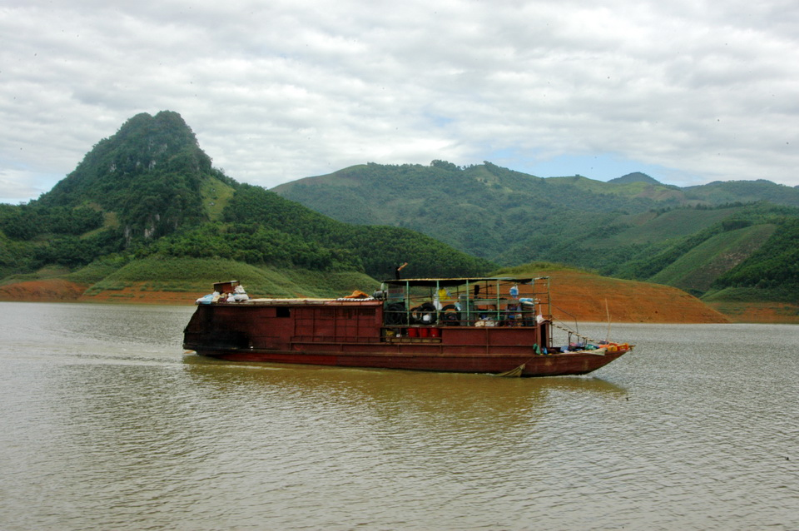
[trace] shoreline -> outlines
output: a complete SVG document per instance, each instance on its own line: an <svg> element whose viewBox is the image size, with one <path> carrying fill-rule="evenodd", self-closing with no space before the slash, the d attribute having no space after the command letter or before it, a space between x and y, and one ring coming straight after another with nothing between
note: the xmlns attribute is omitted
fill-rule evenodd
<svg viewBox="0 0 799 531"><path fill-rule="evenodd" d="M680 290L666 286L626 281L616 281L612 284L566 273L560 274L552 285L553 315L559 321L607 322L609 313L611 322L622 323L680 324L737 323L780 324L799 324L799 305L766 302L746 303L718 302L707 304ZM207 294L209 290L158 291L148 288L145 283L133 283L127 287L86 294L90 286L61 279L47 279L21 282L0 286L0 302L56 302L185 306L193 306L197 299Z"/></svg>

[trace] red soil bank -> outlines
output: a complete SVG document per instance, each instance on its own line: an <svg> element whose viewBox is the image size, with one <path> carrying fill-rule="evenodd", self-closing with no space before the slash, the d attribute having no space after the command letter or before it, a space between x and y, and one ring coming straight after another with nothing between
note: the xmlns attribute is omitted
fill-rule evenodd
<svg viewBox="0 0 799 531"><path fill-rule="evenodd" d="M550 277L554 317L563 321L606 322L609 311L611 322L672 323L715 323L730 322L799 323L799 306L779 303L717 303L706 305L696 298L678 289L655 284L613 279L578 271L565 270L561 271L541 271L540 275ZM61 279L50 279L16 283L0 286L0 300L54 302L66 301L180 305L192 305L196 299L210 292L210 288L193 292L150 291L144 283L135 283L121 290L109 290L90 295L83 294L88 287ZM254 293L254 297L269 295Z"/></svg>
<svg viewBox="0 0 799 531"><path fill-rule="evenodd" d="M76 301L87 288L87 286L61 279L48 279L44 280L39 280L22 282L0 286L0 300L9 301L52 302L61 302Z"/></svg>

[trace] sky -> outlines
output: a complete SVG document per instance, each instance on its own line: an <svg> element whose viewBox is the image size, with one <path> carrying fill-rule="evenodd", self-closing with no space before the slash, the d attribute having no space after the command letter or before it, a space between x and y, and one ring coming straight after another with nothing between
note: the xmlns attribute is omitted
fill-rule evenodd
<svg viewBox="0 0 799 531"><path fill-rule="evenodd" d="M541 177L579 174L602 182L639 170L665 183L686 187L714 181L766 179L793 187L799 183L799 4L795 0L549 1L455 0L426 1L280 0L141 0L117 3L104 0L0 0L0 202L16 204L35 199L72 171L97 142L112 135L133 115L168 110L180 113L216 166L238 181L268 187L369 162L385 164L428 164L438 158L464 167L485 161Z"/></svg>

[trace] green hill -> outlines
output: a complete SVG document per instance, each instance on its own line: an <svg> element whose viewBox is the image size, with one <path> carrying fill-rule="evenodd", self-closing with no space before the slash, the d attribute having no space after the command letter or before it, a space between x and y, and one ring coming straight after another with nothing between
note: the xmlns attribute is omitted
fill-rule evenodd
<svg viewBox="0 0 799 531"><path fill-rule="evenodd" d="M487 163L461 168L439 159L428 166L364 164L278 186L274 191L239 183L213 167L190 128L176 112L135 115L114 135L95 144L78 166L49 192L25 205L0 205L0 286L54 280L70 283L70 294L81 289L96 299L108 294L137 300L165 290L177 293L201 293L211 281L236 276L264 295L297 294L320 295L372 284L391 275L398 264L409 261L406 276L478 276L497 268L537 262L558 262L625 279L663 283L718 301L795 300L799 292L796 251L799 217L797 189L762 181L722 183L686 188L665 185L638 172L605 183L580 176L541 178Z"/></svg>
<svg viewBox="0 0 799 531"><path fill-rule="evenodd" d="M651 281L677 287L694 294L705 294L719 278L749 257L769 239L777 228L775 224L762 224L728 231L712 236L694 247L651 277Z"/></svg>
<svg viewBox="0 0 799 531"><path fill-rule="evenodd" d="M650 200L609 192L599 194L593 189L601 184L582 177L544 179L498 167L490 163L461 169L450 163L435 160L430 166L412 165L391 166L372 164L351 167L326 176L301 180L276 187L274 191L324 214L349 223L380 224L409 228L426 234L473 255L511 265L529 260L506 258L503 254L531 232L557 226L559 231L563 226L562 215L566 213L606 217L622 208L630 212L643 212L655 204Z"/></svg>
<svg viewBox="0 0 799 531"><path fill-rule="evenodd" d="M186 293L187 302L193 300L196 295L210 292L212 284L221 280L234 279L239 280L252 296L291 297L295 296L320 297L340 296L356 289L371 290L378 288L379 283L365 274L345 271L341 272L325 273L299 269L287 269L268 266L257 266L229 259L195 258L165 258L157 256L130 262L93 283L82 295L85 300L128 300L136 302L144 302L153 297L160 298L164 292L175 293ZM80 278L81 271L67 278L74 280Z"/></svg>
<svg viewBox="0 0 799 531"><path fill-rule="evenodd" d="M210 158L201 150L193 133L177 112L162 111L154 116L144 113L135 116L126 122L115 135L98 143L84 158L74 171L61 181L49 192L41 196L34 206L43 207L89 207L108 212L115 212L119 223L129 241L139 238L150 239L171 233L186 225L195 225L209 220L217 209L211 207L211 196L216 188L223 199L237 183L212 167Z"/></svg>
<svg viewBox="0 0 799 531"><path fill-rule="evenodd" d="M262 188L238 183L212 167L210 159L200 148L193 133L177 113L163 111L154 116L140 114L127 121L114 136L100 141L84 158L77 168L39 199L22 206L0 205L0 284L58 277L50 272L60 268L62 278L90 287L88 294L132 288L131 282L144 282L138 289L201 290L198 284L226 278L246 265L239 276L272 295L301 292L322 293L343 286L339 279L354 277L364 286L363 278L388 278L399 263L410 262L404 273L417 276L486 274L494 264L475 257L405 227L354 226L329 218ZM169 281L160 281L163 267L172 272ZM130 280L131 271L143 271L137 281ZM227 264L204 274L210 264ZM182 266L185 275L174 274Z"/></svg>
<svg viewBox="0 0 799 531"><path fill-rule="evenodd" d="M466 252L506 266L538 261L552 261L587 268L622 278L659 282L684 288L698 295L706 293L715 281L737 266L745 267L749 257L793 219L799 218L799 190L765 181L718 183L684 189L661 183L639 172L604 183L581 176L542 178L502 168L489 163L461 168L447 162L435 161L428 166L369 164L351 167L332 174L279 185L273 191L327 215L350 223L377 224L413 228ZM783 263L771 262L773 267L784 267Z"/></svg>
<svg viewBox="0 0 799 531"><path fill-rule="evenodd" d="M661 183L655 179L643 173L639 172L634 172L608 181L609 184L621 184L642 183L650 185L661 185Z"/></svg>
<svg viewBox="0 0 799 531"><path fill-rule="evenodd" d="M760 179L762 180L746 181L715 182L700 186L686 187L684 192L688 200L694 200L709 204L717 204L738 202L747 203L762 201L768 201L775 204L799 207L799 188L782 185Z"/></svg>

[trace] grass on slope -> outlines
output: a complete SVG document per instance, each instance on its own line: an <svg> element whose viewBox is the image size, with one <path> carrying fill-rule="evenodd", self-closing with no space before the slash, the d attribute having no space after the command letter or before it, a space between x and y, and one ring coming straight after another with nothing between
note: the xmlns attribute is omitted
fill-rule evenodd
<svg viewBox="0 0 799 531"><path fill-rule="evenodd" d="M634 225L628 229L618 233L607 240L607 244L616 245L643 244L664 241L679 237L685 237L696 233L699 229L711 226L729 217L735 213L736 209L724 209L702 210L687 208L682 208L669 211L648 219L653 214L648 212L646 216L636 216L632 218L644 223Z"/></svg>
<svg viewBox="0 0 799 531"><path fill-rule="evenodd" d="M65 279L79 284L90 285L100 281L104 279L125 265L126 261L123 259L116 260L110 259L98 260L74 272L64 275Z"/></svg>
<svg viewBox="0 0 799 531"><path fill-rule="evenodd" d="M216 221L221 219L224 208L233 196L235 191L232 187L213 177L209 177L202 182L200 191L202 199L202 203L211 221Z"/></svg>
<svg viewBox="0 0 799 531"><path fill-rule="evenodd" d="M296 296L325 297L346 295L355 289L366 290L375 287L376 282L365 275L354 273L322 273L298 270L281 270L265 267L258 267L230 260L216 259L177 258L172 259L150 258L134 261L117 270L93 285L85 294L92 296L104 291L116 291L136 286L143 290L177 292L211 292L214 281L239 280L252 297L292 297Z"/></svg>
<svg viewBox="0 0 799 531"><path fill-rule="evenodd" d="M720 290L708 292L702 299L705 303L734 302L753 303L772 302L797 303L795 292L790 290L776 289L768 289L741 287L733 287Z"/></svg>
<svg viewBox="0 0 799 531"><path fill-rule="evenodd" d="M503 277L504 276L527 277L533 277L538 276L549 271L567 271L580 272L593 275L595 273L591 271L555 263L545 262L533 262L522 265L502 268L492 272L489 276Z"/></svg>
<svg viewBox="0 0 799 531"><path fill-rule="evenodd" d="M716 278L744 260L761 246L774 233L776 225L757 225L741 229L725 232L712 237L694 248L655 275L650 280L654 282L675 286L693 293L702 293L708 290Z"/></svg>
<svg viewBox="0 0 799 531"><path fill-rule="evenodd" d="M66 268L55 265L48 265L35 272L29 273L20 273L7 276L0 279L0 285L3 285L35 280L41 280L59 278L68 273L68 269Z"/></svg>

